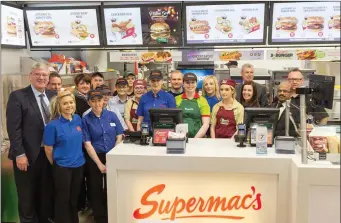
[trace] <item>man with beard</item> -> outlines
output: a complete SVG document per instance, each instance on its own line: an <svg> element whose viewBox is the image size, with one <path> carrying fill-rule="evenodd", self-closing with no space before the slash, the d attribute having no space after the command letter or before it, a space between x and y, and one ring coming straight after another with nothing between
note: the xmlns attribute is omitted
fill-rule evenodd
<svg viewBox="0 0 341 223"><path fill-rule="evenodd" d="M171 88L169 92L167 92L171 94L175 97L183 93L183 76L181 72L182 71L174 70L176 71L172 71L170 77Z"/></svg>
<svg viewBox="0 0 341 223"><path fill-rule="evenodd" d="M298 108L300 105L300 95L296 94L296 89L304 85L304 78L301 72L298 68L297 68L290 70L288 74L288 80L291 84L292 91L293 93L291 97L291 103L296 105ZM329 115L328 114L325 109L317 106L313 106L311 102L310 103L311 98L312 97L308 95L306 98L306 114L311 115L313 116L315 124L323 125L327 124Z"/></svg>
<svg viewBox="0 0 341 223"><path fill-rule="evenodd" d="M265 86L262 85L253 81L254 77L254 69L253 65L247 63L243 65L241 70L241 74L243 81L244 84L250 84L253 82L255 83L257 90L257 98L259 103L261 107L265 107L268 106L268 102L266 90ZM240 84L236 86L236 98L238 102L241 102L242 88L242 84Z"/></svg>
<svg viewBox="0 0 341 223"><path fill-rule="evenodd" d="M277 90L278 100L277 102L273 104L273 107L281 109L280 110L280 112L277 124L275 126L274 136L285 136L285 117L286 101L290 99L292 94L291 85L289 82L285 81L280 84ZM299 136L298 132L299 116L299 111L294 105L290 105L290 112L289 131L289 135L294 137L298 137Z"/></svg>

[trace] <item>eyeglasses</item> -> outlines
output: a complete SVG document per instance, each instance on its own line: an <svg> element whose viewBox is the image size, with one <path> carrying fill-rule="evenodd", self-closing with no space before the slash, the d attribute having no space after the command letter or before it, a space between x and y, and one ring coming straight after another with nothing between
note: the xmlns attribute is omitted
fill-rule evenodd
<svg viewBox="0 0 341 223"><path fill-rule="evenodd" d="M279 93L283 92L284 93L289 93L291 92L287 90L283 90L279 89L276 91Z"/></svg>
<svg viewBox="0 0 341 223"><path fill-rule="evenodd" d="M117 90L125 90L126 87L124 86L119 86L118 85Z"/></svg>
<svg viewBox="0 0 341 223"><path fill-rule="evenodd" d="M302 78L288 78L288 81L293 82L297 82L302 81Z"/></svg>
<svg viewBox="0 0 341 223"><path fill-rule="evenodd" d="M135 87L134 90L138 90L136 91L140 90L144 90L146 88L144 87Z"/></svg>

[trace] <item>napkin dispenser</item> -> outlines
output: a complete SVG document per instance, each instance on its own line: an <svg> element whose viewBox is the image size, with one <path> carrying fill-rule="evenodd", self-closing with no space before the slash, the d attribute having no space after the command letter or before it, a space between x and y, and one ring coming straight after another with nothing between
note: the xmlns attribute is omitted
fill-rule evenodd
<svg viewBox="0 0 341 223"><path fill-rule="evenodd" d="M288 136L276 136L275 139L275 147L276 153L285 154L295 154L295 147L296 141L294 137Z"/></svg>

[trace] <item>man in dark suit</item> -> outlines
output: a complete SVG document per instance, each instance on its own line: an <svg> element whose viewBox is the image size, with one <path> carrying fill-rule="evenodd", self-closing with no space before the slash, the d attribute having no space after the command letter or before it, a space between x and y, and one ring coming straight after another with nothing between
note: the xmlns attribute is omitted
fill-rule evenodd
<svg viewBox="0 0 341 223"><path fill-rule="evenodd" d="M52 178L51 167L45 154L42 142L44 129L45 125L49 122L50 112L48 108L51 99L56 93L53 91L45 90L49 79L49 71L47 66L42 63L36 63L33 67L29 77L31 85L25 88L14 91L10 94L6 111L7 127L10 143L9 157L13 162L14 174L18 196L20 222L25 222L40 223L51 222L51 218L53 214Z"/></svg>
<svg viewBox="0 0 341 223"><path fill-rule="evenodd" d="M247 63L243 65L241 70L241 74L243 81L244 84L247 84L252 82L254 78L254 69L253 65ZM255 82L255 83L257 90L257 98L259 103L261 107L265 107L269 105L265 86ZM240 84L236 86L236 98L238 102L241 102L242 92L242 84Z"/></svg>
<svg viewBox="0 0 341 223"><path fill-rule="evenodd" d="M285 136L285 110L287 109L286 104L287 101L290 100L292 93L291 85L288 81L284 81L278 86L277 93L278 97L278 101L272 104L272 107L281 109L280 110L280 112L278 120L275 126L276 126L275 130L274 131L274 136ZM299 125L300 119L299 115L299 110L295 105L291 104L290 107L289 129L289 136L298 137L299 135Z"/></svg>

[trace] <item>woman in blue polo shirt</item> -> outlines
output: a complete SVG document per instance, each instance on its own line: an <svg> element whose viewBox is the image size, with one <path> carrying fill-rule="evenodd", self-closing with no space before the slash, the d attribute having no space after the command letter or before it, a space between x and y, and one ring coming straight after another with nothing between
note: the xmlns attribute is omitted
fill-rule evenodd
<svg viewBox="0 0 341 223"><path fill-rule="evenodd" d="M53 171L55 191L55 210L54 214L56 223L78 223L78 215L77 204L80 191L83 174L83 166L85 162L84 155L82 149L82 119L76 114L74 114L76 109L75 96L67 91L65 91L58 94L51 103L51 122L45 127L44 136L45 153L50 163L53 164Z"/></svg>
<svg viewBox="0 0 341 223"><path fill-rule="evenodd" d="M103 108L104 101L102 92L99 90L91 90L88 95L88 102L91 107L91 111L83 117L83 139L85 147L90 158L87 158L87 163L89 171L88 181L91 207L92 207L95 220L98 223L107 223L108 221L106 195L107 194L106 187L106 154L118 144L122 141L123 128L118 118L115 113ZM103 177L105 182L103 184Z"/></svg>
<svg viewBox="0 0 341 223"><path fill-rule="evenodd" d="M151 86L151 91L148 92L141 97L136 113L138 117L137 126L137 131L141 131L141 124L144 122L148 123L150 131L151 129L151 123L149 113L149 109L152 108L176 108L176 105L174 97L169 93L162 90L163 78L161 71L157 70L152 70L149 77L149 82Z"/></svg>

